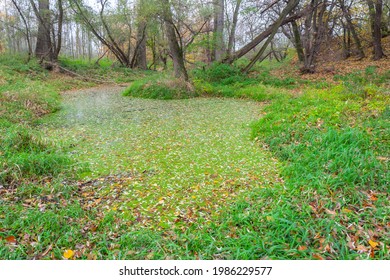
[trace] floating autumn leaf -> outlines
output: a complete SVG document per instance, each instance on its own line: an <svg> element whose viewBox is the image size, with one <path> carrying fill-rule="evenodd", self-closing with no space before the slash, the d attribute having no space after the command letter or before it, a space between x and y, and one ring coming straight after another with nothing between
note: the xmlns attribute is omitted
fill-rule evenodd
<svg viewBox="0 0 390 280"><path fill-rule="evenodd" d="M8 242L6 243L11 243L16 244L17 242L16 238L14 237L16 236L9 236L4 239Z"/></svg>
<svg viewBox="0 0 390 280"><path fill-rule="evenodd" d="M74 255L74 251L69 249L67 250L63 253L63 257L67 259L69 259L73 257Z"/></svg>
<svg viewBox="0 0 390 280"><path fill-rule="evenodd" d="M370 239L368 242L373 249L375 249L379 244L379 243L374 241Z"/></svg>

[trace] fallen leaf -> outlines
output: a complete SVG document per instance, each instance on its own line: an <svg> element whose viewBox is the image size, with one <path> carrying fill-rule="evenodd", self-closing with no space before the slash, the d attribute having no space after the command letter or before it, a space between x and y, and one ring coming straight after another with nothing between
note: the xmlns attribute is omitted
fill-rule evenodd
<svg viewBox="0 0 390 280"><path fill-rule="evenodd" d="M313 254L313 258L319 260L324 260L324 259L321 255L317 254Z"/></svg>
<svg viewBox="0 0 390 280"><path fill-rule="evenodd" d="M379 243L374 241L370 239L368 242L373 249L375 249L379 244Z"/></svg>
<svg viewBox="0 0 390 280"><path fill-rule="evenodd" d="M325 208L325 212L330 215L335 216L336 214L336 212L332 210L326 209Z"/></svg>
<svg viewBox="0 0 390 280"><path fill-rule="evenodd" d="M65 257L63 258L69 259L73 257L74 255L74 251L73 251L69 249L65 251L63 255Z"/></svg>
<svg viewBox="0 0 390 280"><path fill-rule="evenodd" d="M53 248L51 244L42 254L41 257L43 257L47 255L52 249Z"/></svg>
<svg viewBox="0 0 390 280"><path fill-rule="evenodd" d="M4 239L9 243L13 243L13 244L17 243L17 241L15 237L16 236L9 236Z"/></svg>
<svg viewBox="0 0 390 280"><path fill-rule="evenodd" d="M371 195L370 196L370 200L372 201L376 201L379 199L373 194Z"/></svg>
<svg viewBox="0 0 390 280"><path fill-rule="evenodd" d="M303 245L302 245L298 247L298 250L301 251L307 250L307 246Z"/></svg>
<svg viewBox="0 0 390 280"><path fill-rule="evenodd" d="M368 252L369 250L369 249L362 245L358 245L356 248L357 251L360 252Z"/></svg>
<svg viewBox="0 0 390 280"><path fill-rule="evenodd" d="M97 258L98 257L94 254L91 253L87 255L87 259L90 260L96 260Z"/></svg>

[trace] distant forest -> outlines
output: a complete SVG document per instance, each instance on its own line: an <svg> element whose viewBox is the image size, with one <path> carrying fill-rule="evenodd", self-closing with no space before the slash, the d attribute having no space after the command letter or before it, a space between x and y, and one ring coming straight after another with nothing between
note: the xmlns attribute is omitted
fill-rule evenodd
<svg viewBox="0 0 390 280"><path fill-rule="evenodd" d="M119 65L131 68L148 69L165 69L173 63L176 77L188 79L187 66L198 62L208 64L215 61L230 64L245 56L246 62L242 70L249 71L255 63L269 57L280 60L285 58L289 49L295 49L300 63L302 73L314 73L318 62L317 58L320 52L328 52L328 59L339 60L354 56L359 59L366 57L378 60L385 56L381 40L389 34L390 26L390 0L384 0L262 0L122 0L0 0L0 52L17 53L26 53L30 56L36 56L50 68L62 56L99 61L104 57L115 59Z"/></svg>

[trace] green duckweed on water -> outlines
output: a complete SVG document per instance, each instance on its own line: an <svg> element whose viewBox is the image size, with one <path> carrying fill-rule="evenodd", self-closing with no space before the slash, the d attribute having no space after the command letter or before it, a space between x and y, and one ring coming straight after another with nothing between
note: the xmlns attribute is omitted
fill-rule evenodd
<svg viewBox="0 0 390 280"><path fill-rule="evenodd" d="M206 222L217 216L231 203L255 188L266 188L281 180L278 176L278 163L263 149L250 139L250 123L260 117L261 105L253 101L243 100L202 98L170 101L158 100L134 99L120 95L120 88L111 88L105 87L63 94L63 110L50 118L44 128L47 135L53 138L60 139L73 148L69 151L76 162L89 166L89 171L83 173L84 181L110 175L131 177L122 188L121 197L114 201L109 210L113 209L121 213L122 218L135 221L135 227L157 228L182 227L195 222L200 218ZM112 184L100 184L100 193L108 193Z"/></svg>

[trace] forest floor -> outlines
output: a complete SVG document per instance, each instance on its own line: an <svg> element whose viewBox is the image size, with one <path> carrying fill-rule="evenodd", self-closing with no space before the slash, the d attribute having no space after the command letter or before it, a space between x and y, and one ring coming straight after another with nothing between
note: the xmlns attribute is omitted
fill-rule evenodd
<svg viewBox="0 0 390 280"><path fill-rule="evenodd" d="M375 66L369 66L360 71L334 77L337 83L303 81L295 77L277 78L264 71L255 78L244 77L235 70L220 65L194 77L196 91L206 97L178 100L139 99L122 96L123 87L110 85L85 89L95 84L59 75L48 75L33 64L25 65L11 61L0 67L0 140L1 180L7 183L0 186L0 259L389 259L390 202L388 189L389 175L389 72L378 72ZM119 84L139 79L142 73L129 74L125 71L111 75ZM143 83L161 85L162 77L138 82L137 89L142 88ZM93 70L108 75L106 70ZM59 91L64 92L59 103Z"/></svg>

